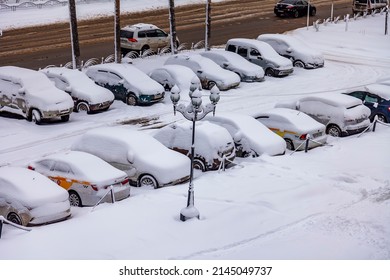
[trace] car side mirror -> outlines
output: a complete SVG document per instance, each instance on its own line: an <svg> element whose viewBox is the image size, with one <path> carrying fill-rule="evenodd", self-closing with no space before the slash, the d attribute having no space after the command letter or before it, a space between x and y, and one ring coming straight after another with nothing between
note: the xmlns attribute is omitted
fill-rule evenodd
<svg viewBox="0 0 390 280"><path fill-rule="evenodd" d="M238 132L234 134L233 139L235 143L239 143L242 139L242 133L240 132Z"/></svg>
<svg viewBox="0 0 390 280"><path fill-rule="evenodd" d="M258 54L257 59L262 60L264 59L259 55Z"/></svg>
<svg viewBox="0 0 390 280"><path fill-rule="evenodd" d="M291 47L290 47L288 48L287 48L286 52L289 53L293 52L292 51Z"/></svg>
<svg viewBox="0 0 390 280"><path fill-rule="evenodd" d="M125 83L124 79L121 79L119 82L120 85L123 85Z"/></svg>
<svg viewBox="0 0 390 280"><path fill-rule="evenodd" d="M201 70L197 70L197 73L202 74L204 72Z"/></svg>
<svg viewBox="0 0 390 280"><path fill-rule="evenodd" d="M21 95L25 95L25 89L23 88L21 88L18 90L18 94Z"/></svg>
<svg viewBox="0 0 390 280"><path fill-rule="evenodd" d="M226 68L229 66L229 63L223 63L223 67Z"/></svg>
<svg viewBox="0 0 390 280"><path fill-rule="evenodd" d="M300 102L299 101L297 102L295 108L296 106L296 110L299 110L300 108Z"/></svg>
<svg viewBox="0 0 390 280"><path fill-rule="evenodd" d="M65 92L69 94L73 91L72 90L71 86L68 86L65 88Z"/></svg>
<svg viewBox="0 0 390 280"><path fill-rule="evenodd" d="M127 159L129 163L133 164L134 160L134 155L130 150L127 155Z"/></svg>

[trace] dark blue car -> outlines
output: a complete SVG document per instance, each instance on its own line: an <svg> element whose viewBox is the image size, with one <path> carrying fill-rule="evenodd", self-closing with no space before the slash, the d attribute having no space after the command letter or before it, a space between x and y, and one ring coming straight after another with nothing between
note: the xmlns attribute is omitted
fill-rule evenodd
<svg viewBox="0 0 390 280"><path fill-rule="evenodd" d="M378 84L367 86L365 91L355 91L348 93L344 93L346 94L361 99L365 105L371 109L370 121L373 121L375 116L378 116L378 120L386 123L390 123L390 86Z"/></svg>

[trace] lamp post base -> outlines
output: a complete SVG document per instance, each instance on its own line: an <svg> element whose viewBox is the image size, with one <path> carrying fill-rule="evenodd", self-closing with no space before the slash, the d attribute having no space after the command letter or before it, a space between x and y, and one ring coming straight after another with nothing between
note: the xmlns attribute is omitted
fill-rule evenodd
<svg viewBox="0 0 390 280"><path fill-rule="evenodd" d="M185 221L189 219L196 218L200 219L199 218L200 215L198 210L193 206L187 206L187 207L182 209L180 213L180 219L181 221Z"/></svg>

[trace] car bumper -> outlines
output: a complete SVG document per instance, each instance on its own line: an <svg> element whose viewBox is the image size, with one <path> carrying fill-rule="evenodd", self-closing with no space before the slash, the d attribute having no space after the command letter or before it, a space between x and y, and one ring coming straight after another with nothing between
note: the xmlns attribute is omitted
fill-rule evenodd
<svg viewBox="0 0 390 280"><path fill-rule="evenodd" d="M293 73L293 68L289 69L285 69L281 70L277 69L274 69L275 76L277 76L281 77L291 75L289 74Z"/></svg>
<svg viewBox="0 0 390 280"><path fill-rule="evenodd" d="M90 111L95 112L101 111L105 110L109 108L113 102L113 100L111 101L107 101L102 103L94 104L90 104Z"/></svg>
<svg viewBox="0 0 390 280"><path fill-rule="evenodd" d="M66 116L71 114L73 110L73 106L72 108L66 109L59 111L42 111L42 119L53 119L51 118Z"/></svg>
<svg viewBox="0 0 390 280"><path fill-rule="evenodd" d="M155 95L140 95L138 99L138 103L144 105L149 104L156 103L163 100L165 95L165 93L163 92Z"/></svg>
<svg viewBox="0 0 390 280"><path fill-rule="evenodd" d="M33 226L53 223L61 221L69 218L71 214L70 209L70 205L68 200L56 203L50 203L30 210L31 214L33 218L28 225Z"/></svg>
<svg viewBox="0 0 390 280"><path fill-rule="evenodd" d="M308 145L308 149L311 149L320 146L325 145L327 141L327 135L325 134L321 136L316 138L310 139L313 141L309 141ZM305 140L298 140L294 141L294 147L299 151L305 150Z"/></svg>
<svg viewBox="0 0 390 280"><path fill-rule="evenodd" d="M314 69L324 67L324 63L307 63L306 65L305 63L305 68L308 69Z"/></svg>

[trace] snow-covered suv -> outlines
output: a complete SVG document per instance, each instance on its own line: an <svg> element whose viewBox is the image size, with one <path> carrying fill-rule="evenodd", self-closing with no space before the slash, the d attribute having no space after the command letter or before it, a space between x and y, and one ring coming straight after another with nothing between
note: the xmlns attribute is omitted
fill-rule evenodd
<svg viewBox="0 0 390 280"><path fill-rule="evenodd" d="M155 25L151 24L138 23L134 25L129 25L121 29L120 34L121 49L123 53L124 52L131 50L143 52L146 50L150 49L156 52L159 49L170 45L170 35ZM179 44L178 40L176 40L176 44Z"/></svg>

